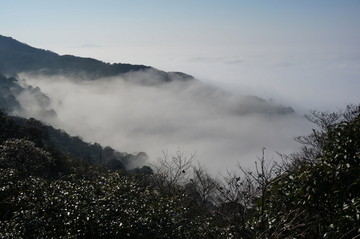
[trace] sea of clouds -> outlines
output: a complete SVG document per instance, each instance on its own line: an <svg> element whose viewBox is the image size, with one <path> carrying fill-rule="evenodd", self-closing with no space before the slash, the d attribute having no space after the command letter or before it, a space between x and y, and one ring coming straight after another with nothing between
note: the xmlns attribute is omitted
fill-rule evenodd
<svg viewBox="0 0 360 239"><path fill-rule="evenodd" d="M252 167L257 157L261 155L261 148L266 147L265 157L269 160L279 160L277 153L290 153L296 151L299 145L292 139L296 136L305 135L309 132L310 126L303 116L296 113L282 112L285 108L253 96L238 95L221 90L196 80L188 81L175 81L168 83L162 83L155 71L144 71L125 74L121 76L88 81L79 80L63 76L44 76L23 74L19 77L25 80L26 84L37 87L51 99L51 108L55 110L57 117L42 117L38 115L36 110L27 112L27 117L35 117L75 135L81 136L84 140L110 146L120 151L132 153L142 151L147 153L151 162L155 162L163 155L162 151L167 151L171 154L180 149L185 155L196 154L196 159L213 173L224 172L224 170L234 170L239 164L245 167ZM31 101L30 96L23 95L17 99L24 105Z"/></svg>

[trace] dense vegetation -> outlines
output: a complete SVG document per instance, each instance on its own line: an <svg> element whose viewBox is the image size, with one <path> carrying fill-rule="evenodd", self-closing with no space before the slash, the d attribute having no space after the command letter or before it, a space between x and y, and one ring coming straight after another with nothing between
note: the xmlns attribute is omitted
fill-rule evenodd
<svg viewBox="0 0 360 239"><path fill-rule="evenodd" d="M37 120L9 116L0 110L0 238L242 238L246 239L265 238L285 239L296 238L360 238L360 106L350 106L342 112L334 113L313 112L308 117L316 126L311 135L295 139L302 145L300 152L289 155L280 155L283 161L275 163L267 162L265 148L253 172L240 167L238 171L229 173L221 178L213 178L202 166L193 166L194 156L185 156L180 150L173 155L166 152L157 165L151 167L134 168L135 165L144 165L148 159L145 153L131 154L123 153L96 143L86 143L79 137L72 137L65 132L44 124ZM191 76L181 73L166 73L147 66L123 64L109 64L93 59L67 55L61 56L53 52L34 48L8 37L0 36L0 71L7 76L0 75L0 108L8 112L20 112L25 110L17 99L18 95L25 92L33 96L42 110L37 113L51 117L57 114L49 106L50 99L37 88L20 85L16 77L9 76L28 71L34 74L71 76L78 80L91 80L136 71L151 70L163 82L178 80L194 80ZM278 113L293 113L292 108L279 108ZM264 101L259 98L253 98L257 102Z"/></svg>
<svg viewBox="0 0 360 239"><path fill-rule="evenodd" d="M147 163L147 155L142 152L135 154L131 154L123 152L119 152L109 147L103 147L97 143L90 143L84 142L79 136L71 136L65 132L44 124L34 118L26 119L19 117L13 117L7 116L4 112L0 112L0 123L1 121L3 131L0 135L0 143L9 138L26 139L35 143L37 147L40 147L50 152L54 151L65 153L73 158L93 164L101 165L105 165L112 169L131 169L138 165L143 165Z"/></svg>
<svg viewBox="0 0 360 239"><path fill-rule="evenodd" d="M105 237L134 238L204 238L211 235L215 237L220 235L216 228L212 226L212 219L205 214L195 212L192 200L180 191L166 193L157 188L149 175L153 172L146 167L131 171L118 170L114 171L79 160L46 144L47 140L46 130L40 122L33 120L26 120L25 124L19 124L15 118L9 117L2 113L0 117L0 221L0 238L45 238L49 237L60 238L101 238Z"/></svg>
<svg viewBox="0 0 360 239"><path fill-rule="evenodd" d="M11 112L15 110L19 110L20 111L22 107L16 98L16 94L18 94L22 89L19 85L15 83L16 79L12 77L8 78L0 74L0 109L5 109L6 111Z"/></svg>
<svg viewBox="0 0 360 239"><path fill-rule="evenodd" d="M77 157L75 152L77 146L82 147L76 140L71 141L73 146L66 147L59 142L51 144L51 127L45 126L33 119L28 120L10 117L3 112L0 116L0 238L188 238L357 238L360 234L360 106L349 106L344 112L330 114L315 112L308 118L318 126L310 136L296 138L303 146L301 152L285 156L283 163L269 164L265 159L265 151L256 165L256 170L252 172L240 168L240 172L227 175L222 179L215 179L199 166L195 167L191 165L192 157L185 157L180 151L173 155L165 154L158 166L154 167L155 175L150 168L134 170L131 174L120 167L115 171Z"/></svg>

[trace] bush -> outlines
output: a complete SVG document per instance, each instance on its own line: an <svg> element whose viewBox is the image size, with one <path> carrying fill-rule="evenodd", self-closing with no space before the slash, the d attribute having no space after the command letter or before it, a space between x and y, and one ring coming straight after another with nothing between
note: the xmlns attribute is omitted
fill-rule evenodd
<svg viewBox="0 0 360 239"><path fill-rule="evenodd" d="M42 149L35 146L34 142L23 139L9 139L3 143L0 147L0 168L12 168L17 170L25 175L43 176L44 177L49 175L51 171L51 168L54 162L50 154Z"/></svg>

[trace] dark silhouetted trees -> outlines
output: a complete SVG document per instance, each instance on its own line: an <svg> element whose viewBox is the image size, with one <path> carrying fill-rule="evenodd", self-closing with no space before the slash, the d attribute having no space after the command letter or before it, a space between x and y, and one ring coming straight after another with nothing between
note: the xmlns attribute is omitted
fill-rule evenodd
<svg viewBox="0 0 360 239"><path fill-rule="evenodd" d="M186 157L180 150L174 155L165 153L154 173L151 168L146 166L126 172L116 158L107 162L115 171L91 164L85 160L77 160L56 147L59 143L50 145L47 140L52 138L51 133L47 135L42 130L46 130L40 122L9 117L3 112L0 116L0 237L5 238L185 238L271 238L278 239L301 238L358 238L360 225L360 106L349 106L345 111L334 114L314 112L309 118L319 126L311 135L297 139L303 146L300 152L283 157L284 163L275 163L267 162L265 148L253 172L242 168L237 172L229 173L221 179L213 178L202 166L193 166L194 156ZM96 144L97 150L101 149L104 157L117 155L114 150ZM81 138L71 138L74 145L81 144ZM66 132L57 132L66 136Z"/></svg>

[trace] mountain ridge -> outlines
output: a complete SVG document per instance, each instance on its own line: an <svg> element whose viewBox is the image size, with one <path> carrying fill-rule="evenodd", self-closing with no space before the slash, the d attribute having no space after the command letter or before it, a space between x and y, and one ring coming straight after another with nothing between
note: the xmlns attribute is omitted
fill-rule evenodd
<svg viewBox="0 0 360 239"><path fill-rule="evenodd" d="M136 65L125 63L106 63L96 59L87 57L82 57L70 55L60 55L51 51L33 47L10 37L0 35L0 73L7 75L13 76L23 72L39 73L43 75L57 75L57 74L74 76L79 79L88 79L93 80L105 77L111 77L126 73L140 71L151 70L161 75L162 81L167 82L174 80L188 80L195 79L191 76L181 72L165 72L149 66L141 65Z"/></svg>
<svg viewBox="0 0 360 239"><path fill-rule="evenodd" d="M188 74L180 72L167 72L159 70L150 66L125 64L121 63L106 63L93 58L87 58L70 55L60 55L51 51L33 47L10 37L0 35L0 74L7 77L19 79L22 73L25 73L25 77L30 76L34 78L43 78L47 81L51 81L58 78L54 78L50 76L64 76L72 80L76 81L99 80L107 78L120 76L122 80L145 86L158 86L159 84L173 82L194 82L201 86L201 92L211 98L216 97L219 93L224 96L224 90L210 86ZM272 104L262 98L255 96L245 96L241 98L246 100L234 105L231 110L238 114L250 113L248 112L271 114L286 114L296 112L290 107L285 107L281 105ZM3 99L1 105L7 105L6 99ZM219 102L228 101L223 97ZM195 90L194 94L201 94L199 91ZM189 84L182 84L187 87L191 85ZM215 102L221 109L222 106ZM192 87L197 84L191 84Z"/></svg>

